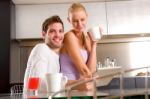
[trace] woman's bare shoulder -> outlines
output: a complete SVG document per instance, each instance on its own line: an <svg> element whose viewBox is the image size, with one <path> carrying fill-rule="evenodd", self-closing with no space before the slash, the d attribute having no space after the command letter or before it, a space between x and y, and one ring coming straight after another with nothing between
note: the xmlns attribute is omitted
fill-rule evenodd
<svg viewBox="0 0 150 99"><path fill-rule="evenodd" d="M69 37L72 36L70 37L74 36L75 36L75 35L71 29L70 31L69 31L65 33L65 37Z"/></svg>
<svg viewBox="0 0 150 99"><path fill-rule="evenodd" d="M71 31L66 32L65 35L64 40L67 41L65 40L69 41L67 40L71 41L76 39L76 37L73 31L69 30Z"/></svg>

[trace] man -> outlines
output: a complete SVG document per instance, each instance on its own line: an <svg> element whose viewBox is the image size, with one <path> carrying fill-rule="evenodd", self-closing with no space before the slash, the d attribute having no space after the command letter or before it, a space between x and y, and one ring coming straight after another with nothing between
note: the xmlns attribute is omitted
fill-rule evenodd
<svg viewBox="0 0 150 99"><path fill-rule="evenodd" d="M62 44L64 37L64 26L62 21L59 16L53 16L45 20L42 26L42 35L44 42L45 43L37 44L32 50L27 63L27 67L25 72L24 83L24 92L25 94L28 90L28 85L29 77L33 76L39 77L40 81L40 83L39 87L38 92L46 92L46 81L45 77L46 73L56 73L60 72L59 57L59 51L62 45Z"/></svg>

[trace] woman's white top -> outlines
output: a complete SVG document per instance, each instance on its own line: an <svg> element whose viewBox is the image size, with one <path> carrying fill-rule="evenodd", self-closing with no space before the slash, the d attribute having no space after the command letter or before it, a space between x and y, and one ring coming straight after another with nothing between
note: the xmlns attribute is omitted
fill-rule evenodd
<svg viewBox="0 0 150 99"><path fill-rule="evenodd" d="M46 79L45 75L48 73L56 73L60 72L59 55L56 53L51 49L50 48L47 44L43 43L39 44L37 44L33 49L30 54L27 64L27 67L25 72L24 81L24 92L27 92L28 82L29 75L35 75L39 77L40 77L40 83L39 90L37 91L42 92L46 92L47 90L46 83Z"/></svg>

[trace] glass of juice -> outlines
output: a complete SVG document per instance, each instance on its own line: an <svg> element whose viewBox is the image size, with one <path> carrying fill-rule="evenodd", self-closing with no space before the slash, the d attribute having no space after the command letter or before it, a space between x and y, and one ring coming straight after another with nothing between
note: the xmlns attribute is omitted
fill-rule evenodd
<svg viewBox="0 0 150 99"><path fill-rule="evenodd" d="M33 95L37 95L38 93L39 86L40 80L39 76L32 73L30 73L28 81L28 89L33 92Z"/></svg>

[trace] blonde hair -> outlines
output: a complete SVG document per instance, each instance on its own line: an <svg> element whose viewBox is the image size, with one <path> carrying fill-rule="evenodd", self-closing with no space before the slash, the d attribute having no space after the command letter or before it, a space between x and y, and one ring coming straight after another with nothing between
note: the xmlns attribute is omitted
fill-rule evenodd
<svg viewBox="0 0 150 99"><path fill-rule="evenodd" d="M87 16L87 13L85 7L80 3L73 3L70 7L68 11L68 15L70 18L70 13L77 11L84 11ZM90 50L87 43L87 34L83 33L83 40L82 38L83 42L83 46L85 46L89 52L89 50Z"/></svg>
<svg viewBox="0 0 150 99"><path fill-rule="evenodd" d="M71 14L72 12L82 10L87 14L85 7L80 3L73 3L70 7L68 11L68 17L70 12Z"/></svg>

